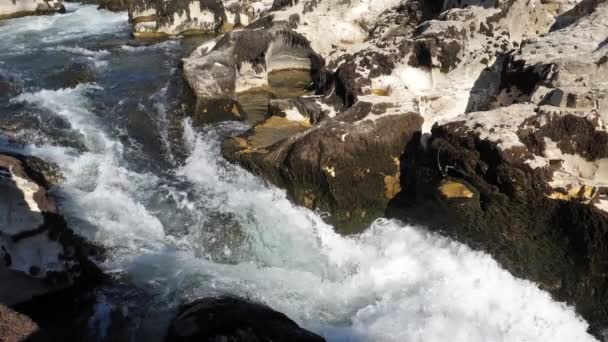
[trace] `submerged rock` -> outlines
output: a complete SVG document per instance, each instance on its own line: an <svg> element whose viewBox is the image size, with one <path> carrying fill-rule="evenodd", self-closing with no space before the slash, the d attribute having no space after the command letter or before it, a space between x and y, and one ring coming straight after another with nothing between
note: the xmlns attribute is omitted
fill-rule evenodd
<svg viewBox="0 0 608 342"><path fill-rule="evenodd" d="M72 88L83 83L92 83L96 81L97 77L95 70L92 67L85 63L72 63L48 76L45 81L48 88L53 89Z"/></svg>
<svg viewBox="0 0 608 342"><path fill-rule="evenodd" d="M61 0L5 0L0 3L0 20L32 15L48 14L55 13L65 13L65 8Z"/></svg>
<svg viewBox="0 0 608 342"><path fill-rule="evenodd" d="M218 298L205 298L194 301L182 308L172 323L165 341L170 342L177 342L232 341L236 342L257 341L282 341L305 342L320 342L325 341L322 337L301 328L294 322L286 316L264 305L232 297L220 297Z"/></svg>
<svg viewBox="0 0 608 342"><path fill-rule="evenodd" d="M33 159L31 167L28 158L3 154L0 157L0 185L3 195L0 199L0 280L0 302L11 305L19 304L30 300L34 297L69 288L79 283L90 281L98 276L98 269L87 259L86 244L70 230L59 213L55 203L48 193L49 182L55 182L61 179L53 167L40 166L44 163L38 159Z"/></svg>

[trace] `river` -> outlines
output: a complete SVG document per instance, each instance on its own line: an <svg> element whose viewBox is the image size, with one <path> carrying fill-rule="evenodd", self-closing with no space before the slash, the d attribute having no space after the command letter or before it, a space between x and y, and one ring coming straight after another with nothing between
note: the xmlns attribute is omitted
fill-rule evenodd
<svg viewBox="0 0 608 342"><path fill-rule="evenodd" d="M181 106L183 83L178 61L201 40L171 40L144 45L131 40L126 13L99 11L93 6L69 4L65 15L20 18L0 22L0 72L22 90L18 95L0 97L0 148L35 155L59 164L67 180L53 190L72 229L107 250L107 256L99 265L121 285L98 290L99 303L89 324L103 333L113 307L128 313L132 321L132 334L134 341L159 341L178 304L200 297L227 293L262 301L331 341L472 341L594 341L586 332L587 324L570 307L554 301L533 283L514 278L487 255L418 227L405 226L397 221L379 219L362 235L346 237L336 234L319 213L292 205L283 192L220 157L221 138L248 129L244 123L227 122L194 127ZM83 83L68 84L74 77L62 77L61 69L85 69Z"/></svg>

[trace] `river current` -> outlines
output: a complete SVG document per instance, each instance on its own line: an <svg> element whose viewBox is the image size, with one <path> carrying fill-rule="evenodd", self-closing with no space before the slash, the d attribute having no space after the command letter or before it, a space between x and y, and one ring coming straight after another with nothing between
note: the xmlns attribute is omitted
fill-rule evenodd
<svg viewBox="0 0 608 342"><path fill-rule="evenodd" d="M103 270L115 277L120 285L99 290L99 303L89 325L103 336L112 309L119 309L131 317L133 341L159 341L177 305L199 297L229 293L263 302L331 341L519 342L546 341L594 341L586 332L587 324L570 307L557 302L531 282L514 278L488 255L425 230L385 219L376 220L363 234L347 237L336 234L318 213L291 204L283 192L219 156L222 137L247 130L246 124L230 122L194 127L180 104L183 84L178 61L200 41L174 40L143 45L131 40L126 13L99 12L95 7L69 4L65 15L20 18L0 22L0 72L21 90L11 96L0 95L0 149L35 155L58 164L67 180L53 190L72 229L107 250L107 257L99 263ZM60 71L85 69L88 77L78 84L67 84Z"/></svg>

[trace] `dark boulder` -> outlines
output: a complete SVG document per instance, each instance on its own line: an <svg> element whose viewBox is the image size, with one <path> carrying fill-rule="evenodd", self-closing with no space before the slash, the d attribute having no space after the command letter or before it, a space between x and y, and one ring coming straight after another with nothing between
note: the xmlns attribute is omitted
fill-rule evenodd
<svg viewBox="0 0 608 342"><path fill-rule="evenodd" d="M222 152L225 157L264 177L277 185L286 189L292 200L311 209L319 209L332 215L327 218L340 232L347 233L359 232L375 219L383 214L387 204L400 190L399 177L399 159L403 150L415 133L420 131L423 121L420 115L413 113L374 115L383 109L382 105L359 102L349 110L334 118L329 118L312 127L313 118L324 115L315 113L313 104L294 106L291 111L301 111L300 116L313 115L303 122L278 114L257 125L243 135L228 139L224 142Z"/></svg>
<svg viewBox="0 0 608 342"><path fill-rule="evenodd" d="M276 311L265 305L233 297L221 297L217 298L205 298L194 301L181 309L171 325L165 342L212 342L221 341L244 342L280 341L301 342L323 342L323 338L313 333L303 329L285 315Z"/></svg>

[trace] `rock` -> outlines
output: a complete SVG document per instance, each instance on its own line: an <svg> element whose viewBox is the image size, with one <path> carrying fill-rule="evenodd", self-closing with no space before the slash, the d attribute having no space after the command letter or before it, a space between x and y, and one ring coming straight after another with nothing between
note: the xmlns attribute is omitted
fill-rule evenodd
<svg viewBox="0 0 608 342"><path fill-rule="evenodd" d="M328 220L344 233L359 231L373 219L386 215L431 228L489 253L514 275L537 282L558 300L574 305L597 335L608 323L608 292L605 274L608 247L608 132L606 127L608 108L608 4L604 1L531 1L511 0L420 2L411 0L378 2L371 6L357 1L278 1L253 13L259 18L241 33L233 32L198 48L184 63L186 78L199 97L242 99L240 90L267 91L273 95L254 107L269 109L266 117L241 136L227 138L221 150L224 156L286 189L291 198L300 205L330 213ZM310 73L310 93L273 91L269 69L283 61L302 61ZM266 42L272 43L278 29L300 42L298 53L285 48L275 62ZM252 67L246 69L236 56L246 50ZM304 51L315 58L301 58ZM295 86L295 78L283 83Z"/></svg>
<svg viewBox="0 0 608 342"><path fill-rule="evenodd" d="M608 303L608 287L604 274L608 252L608 214L603 211L605 191L608 179L604 175L608 153L608 132L594 110L579 111L570 109L528 104L516 104L490 111L471 113L442 122L433 128L430 139L425 144L413 139L402 159L401 182L403 190L390 205L388 214L414 224L422 224L439 230L475 248L485 250L516 276L535 281L557 299L575 306L580 314L588 320L596 333L608 323L608 317L604 309Z"/></svg>
<svg viewBox="0 0 608 342"><path fill-rule="evenodd" d="M1 341L6 342L19 342L23 341L40 342L50 341L49 337L39 328L37 324L28 317L24 315L20 314L1 304L0 305L0 333Z"/></svg>
<svg viewBox="0 0 608 342"><path fill-rule="evenodd" d="M217 298L205 298L194 301L182 308L172 323L165 341L170 342L185 342L190 341L194 342L215 341L271 341L318 342L325 341L322 337L301 328L284 314L277 312L264 305L232 297L221 297Z"/></svg>
<svg viewBox="0 0 608 342"><path fill-rule="evenodd" d="M581 17L561 29L525 41L520 48L501 56L477 83L482 85L492 79L494 90L472 88L472 94L483 94L475 105L467 107L486 109L441 118L432 129L428 139L412 139L402 158L401 182L402 190L390 204L386 214L414 224L423 224L489 253L514 275L537 282L557 299L575 306L580 314L590 322L592 332L599 336L602 330L608 323L608 315L604 309L608 303L608 285L604 273L608 253L608 173L608 128L606 124L606 103L608 68L600 61L608 51L606 47L608 3L595 2L591 9L582 12Z"/></svg>
<svg viewBox="0 0 608 342"><path fill-rule="evenodd" d="M65 8L60 0L5 0L0 5L0 20L32 15L48 14L55 13L65 13Z"/></svg>
<svg viewBox="0 0 608 342"><path fill-rule="evenodd" d="M494 6L469 6L455 2L446 2L443 6L419 1L394 1L372 6L356 2L277 2L245 30L228 33L214 43L203 45L184 61L184 75L199 97L241 97L241 93L255 89L270 90L267 119L242 136L230 139L224 144L223 153L227 159L237 162L287 190L296 203L332 214L329 220L341 232L357 232L384 213L387 204L401 189L398 160L416 131L428 132L437 120L453 117L476 108L489 107L499 90L504 55L527 39L549 30L554 18L540 6L530 8L529 2L517 1L490 1ZM272 77L274 65L289 66L289 71L307 69L310 94L303 91L307 88L297 86L297 75L282 82L302 91L285 92ZM247 57L251 67L239 59L239 54ZM491 72L487 69L495 64L501 65Z"/></svg>
<svg viewBox="0 0 608 342"><path fill-rule="evenodd" d="M103 9L116 12L125 11L129 10L129 0L99 0L99 4L98 9Z"/></svg>
<svg viewBox="0 0 608 342"><path fill-rule="evenodd" d="M95 70L92 67L85 63L72 63L55 72L47 77L45 81L47 88L53 89L70 88L76 87L78 84L85 83L92 83L96 81L97 77Z"/></svg>
<svg viewBox="0 0 608 342"><path fill-rule="evenodd" d="M245 14L246 10L242 7L241 2L246 3L246 1L230 0L195 0L175 1L153 0L128 0L129 17L132 24L134 38L165 38L180 35L205 34L214 34L228 31L236 27L242 27L249 24L250 17ZM108 0L107 7L119 2L123 4L125 0Z"/></svg>
<svg viewBox="0 0 608 342"><path fill-rule="evenodd" d="M237 162L253 172L260 174L275 184L287 189L291 198L298 204L333 214L328 219L340 232L347 233L357 232L383 213L389 201L400 191L399 176L399 158L404 148L415 132L420 131L423 120L419 114L407 113L391 115L373 114L374 108L372 104L360 102L348 111L334 118L329 118L314 126L305 118L273 116L243 135L225 141L222 151L224 156L229 160Z"/></svg>
<svg viewBox="0 0 608 342"><path fill-rule="evenodd" d="M11 98L16 96L22 92L23 88L22 82L18 78L13 76L9 74L5 75L0 73L0 100L5 101L9 100Z"/></svg>
<svg viewBox="0 0 608 342"><path fill-rule="evenodd" d="M46 165L40 159L0 154L0 186L4 195L0 200L0 281L0 302L11 305L27 302L34 297L66 289L81 283L92 281L98 277L99 272L92 262L87 259L87 244L74 234L68 227L58 211L56 204L47 192L50 182L60 181L61 177L56 168Z"/></svg>
<svg viewBox="0 0 608 342"><path fill-rule="evenodd" d="M200 100L223 98L232 98L249 92L260 91L271 93L275 97L295 97L308 93L321 86L315 79L319 79L324 71L322 59L310 48L307 40L283 23L271 24L265 29L259 29L254 27L227 33L221 39L202 45L184 60L184 76Z"/></svg>

